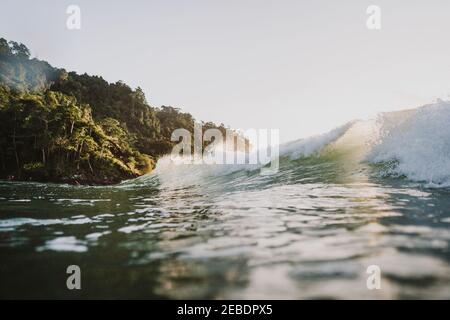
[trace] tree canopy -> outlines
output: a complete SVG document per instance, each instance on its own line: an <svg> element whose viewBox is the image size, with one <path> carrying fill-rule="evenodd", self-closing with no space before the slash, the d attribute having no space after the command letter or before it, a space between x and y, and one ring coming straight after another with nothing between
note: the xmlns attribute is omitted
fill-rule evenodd
<svg viewBox="0 0 450 320"><path fill-rule="evenodd" d="M0 38L0 118L2 122L0 129L0 178L47 181L62 181L76 183L113 183L144 174L152 170L158 157L169 152L175 143L170 140L172 132L176 129L183 128L193 132L195 120L191 115L171 106L164 106L157 108L150 106L141 88L132 89L123 82L109 83L99 76L70 72L53 67L45 61L30 58L30 50L23 44ZM208 122L208 128L215 127L225 133L225 127Z"/></svg>

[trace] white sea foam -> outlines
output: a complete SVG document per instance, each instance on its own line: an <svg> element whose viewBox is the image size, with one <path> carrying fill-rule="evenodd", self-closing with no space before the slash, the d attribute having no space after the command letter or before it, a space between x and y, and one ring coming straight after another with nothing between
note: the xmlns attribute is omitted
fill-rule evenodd
<svg viewBox="0 0 450 320"><path fill-rule="evenodd" d="M389 162L393 165L388 167L387 173L406 177L410 180L424 182L432 186L450 186L450 102L438 100L438 102L415 109L402 112L382 114L379 119L379 135L367 159L371 162L377 163L382 162Z"/></svg>
<svg viewBox="0 0 450 320"><path fill-rule="evenodd" d="M88 247L87 247L85 242L80 240L73 236L69 236L65 237L60 237L47 241L44 245L35 249L39 252L48 250L57 251L85 252L88 251Z"/></svg>
<svg viewBox="0 0 450 320"><path fill-rule="evenodd" d="M354 125L356 121L353 121L338 127L326 133L310 137L305 139L301 139L291 142L285 144L280 147L280 155L284 156L288 156L292 159L296 159L302 157L306 157L310 156L319 151L331 143L335 141L341 137Z"/></svg>

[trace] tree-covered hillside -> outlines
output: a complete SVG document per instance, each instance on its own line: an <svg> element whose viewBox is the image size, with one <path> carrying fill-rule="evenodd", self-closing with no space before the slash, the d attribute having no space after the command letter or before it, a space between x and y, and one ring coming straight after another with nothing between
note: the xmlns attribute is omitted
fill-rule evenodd
<svg viewBox="0 0 450 320"><path fill-rule="evenodd" d="M144 94L140 87L134 90L122 82L109 83L99 76L82 75L55 68L46 62L30 58L30 52L25 45L0 38L0 178L14 180L28 180L96 184L105 184L114 183L150 172L160 156L169 152L175 143L169 140L174 129L183 128L193 131L195 119L188 113L184 113L176 108L164 106L157 108L151 107L147 102ZM205 128L218 127L224 134L226 129L223 125L217 126L212 123L205 123Z"/></svg>

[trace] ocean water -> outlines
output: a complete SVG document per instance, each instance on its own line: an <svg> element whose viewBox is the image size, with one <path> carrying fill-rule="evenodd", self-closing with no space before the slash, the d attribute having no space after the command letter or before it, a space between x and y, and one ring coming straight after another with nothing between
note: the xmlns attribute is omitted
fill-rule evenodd
<svg viewBox="0 0 450 320"><path fill-rule="evenodd" d="M359 299L450 298L450 128L450 105L444 101L414 110L385 114L373 121L355 121L319 136L292 142L280 147L280 171L271 175L260 175L260 168L234 165L176 165L163 158L152 174L114 186L98 187L15 182L0 182L0 298L118 298L309 299ZM66 286L66 268L70 265L80 265L82 290L68 290ZM381 289L369 290L367 286L367 267L377 265L381 271Z"/></svg>

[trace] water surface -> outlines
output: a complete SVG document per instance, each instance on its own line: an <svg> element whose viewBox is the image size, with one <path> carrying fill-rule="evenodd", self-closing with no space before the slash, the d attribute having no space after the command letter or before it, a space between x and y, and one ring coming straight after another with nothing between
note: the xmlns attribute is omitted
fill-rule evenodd
<svg viewBox="0 0 450 320"><path fill-rule="evenodd" d="M173 168L114 186L104 187L75 186L34 183L0 182L0 298L7 298L230 298L331 298L335 299L356 298L450 298L450 200L448 188L435 189L400 178L380 177L371 166L322 157L282 161L278 175L262 176L258 170L234 170L217 172L203 168ZM82 269L82 290L69 291L66 287L66 267L75 264ZM382 269L381 290L367 290L367 266L376 264Z"/></svg>

